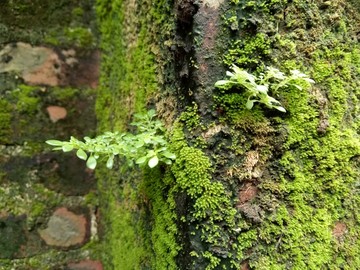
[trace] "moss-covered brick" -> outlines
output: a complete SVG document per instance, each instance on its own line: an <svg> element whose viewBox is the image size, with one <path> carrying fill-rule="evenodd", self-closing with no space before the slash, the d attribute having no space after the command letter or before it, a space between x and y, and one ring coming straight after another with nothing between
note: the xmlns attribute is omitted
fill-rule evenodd
<svg viewBox="0 0 360 270"><path fill-rule="evenodd" d="M88 193L95 192L94 182L91 173L68 156L50 153L44 141L53 138L68 139L72 134L82 138L85 134L92 136L95 132L94 90L69 87L58 87L27 85L19 73L10 72L5 68L0 75L0 255L0 269L34 269L43 270L68 268L68 263L96 257L96 235L92 235L88 244L67 250L46 245L37 232L46 228L48 219L56 208L67 207L75 209L86 208L95 209L96 201L85 201L83 197ZM31 1L2 1L0 5L0 50L21 44L28 46L52 47L51 50L64 57L63 52L72 51L74 47L81 61L77 67L81 66L83 58L87 57L89 48L93 49L97 42L96 37L93 1L83 0L61 0L56 2L39 0ZM54 105L66 108L68 117L55 123L51 121L47 108ZM14 59L10 55L3 54L0 60L5 65Z"/></svg>

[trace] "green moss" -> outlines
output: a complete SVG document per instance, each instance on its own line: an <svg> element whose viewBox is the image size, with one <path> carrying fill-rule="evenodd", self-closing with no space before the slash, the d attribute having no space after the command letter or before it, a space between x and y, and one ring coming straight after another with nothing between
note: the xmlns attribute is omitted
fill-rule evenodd
<svg viewBox="0 0 360 270"><path fill-rule="evenodd" d="M229 44L224 63L228 65L239 62L244 68L261 70L263 65L275 65L282 70L298 69L308 74L317 82L313 89L300 91L294 87L277 94L289 113L277 117L264 110L245 111L241 106L244 102L242 95L234 91L227 93L216 92L215 103L222 122L230 125L232 141L231 152L240 155L236 158L241 160L250 148L260 152L259 163L265 160L264 173L258 180L244 178L250 182L259 181L259 191L254 202L267 212L259 224L252 224L243 219L236 220L236 225L241 231L238 236L236 260L247 262L255 269L358 269L360 262L356 255L359 251L359 237L356 231L359 225L358 167L356 163L360 152L359 135L359 68L359 47L356 36L359 29L354 23L359 20L358 12L347 1L336 1L325 7L324 3L309 1L232 1L236 5L228 7L228 15L237 15L237 23L239 30L234 29ZM245 177L236 172L243 167L228 155L234 174L241 179ZM262 36L257 40L268 47L257 46L256 40L250 39L243 32L254 31L253 36ZM278 134L284 134L280 148L276 142ZM287 4L285 18L281 12L283 4ZM238 269L240 264L234 264L231 269ZM231 181L232 177L223 177ZM229 27L229 20L224 24Z"/></svg>
<svg viewBox="0 0 360 270"><path fill-rule="evenodd" d="M119 176L116 172L110 171L106 168L99 166L97 173L103 177L98 181L99 197L99 201L103 212L102 225L105 225L104 230L104 238L102 243L101 260L105 268L114 269L150 269L153 258L153 253L150 248L147 236L150 224L145 224L146 216L146 208L143 204L142 189L141 174L135 173L129 174L129 169L124 166L121 170L121 185L118 185ZM108 177L104 178L105 174Z"/></svg>
<svg viewBox="0 0 360 270"><path fill-rule="evenodd" d="M67 28L65 32L65 36L69 43L70 43L76 46L83 47L90 47L94 45L94 38L89 28L80 27L76 27L74 28Z"/></svg>
<svg viewBox="0 0 360 270"><path fill-rule="evenodd" d="M10 141L11 131L11 118L12 120L11 114L12 108L11 104L7 101L2 99L0 99L0 141L3 145Z"/></svg>
<svg viewBox="0 0 360 270"><path fill-rule="evenodd" d="M4 95L1 96L0 123L1 128L0 135L0 140L4 143L8 143L13 142L14 138L20 135L20 132L15 131L17 127L28 124L25 120L26 116L30 118L36 115L40 108L40 104L41 100L37 95L37 87L28 86L24 85L19 85L17 88L11 91L7 91Z"/></svg>
<svg viewBox="0 0 360 270"><path fill-rule="evenodd" d="M205 250L192 246L192 250L186 250L192 254L197 254L198 260L193 262L192 267L206 269L213 269L220 264L222 258L211 250L216 247L226 257L231 258L235 248L227 241L229 240L222 230L221 224L225 223L228 228L235 228L234 218L236 211L231 205L231 198L226 194L222 183L211 178L213 170L211 162L201 150L194 148L188 146L182 128L182 124L176 124L172 133L171 140L172 150L176 153L177 157L176 161L171 167L175 182L175 189L181 192L185 192L192 202L188 215L183 222L190 224L194 224L191 233L198 236L206 247ZM202 262L199 266L199 261Z"/></svg>
<svg viewBox="0 0 360 270"><path fill-rule="evenodd" d="M165 37L172 31L172 20L167 17L171 13L171 8L166 1L160 1L155 4L147 2L142 4L138 11L135 6L129 5L122 1L114 1L109 9L109 2L98 1L97 12L99 20L100 30L102 34L102 48L105 52L102 59L103 71L97 104L97 113L102 125L106 123L113 125L120 130L125 128L126 124L133 112L143 112L148 104L159 89L158 81L163 79L158 75L162 68L157 65L156 61L159 60L159 52ZM116 116L116 120L109 119L111 114ZM113 108L111 113L103 108ZM161 36L157 31L161 27L162 31ZM134 22L133 26L129 25L129 21ZM121 107L117 104L120 100L122 102ZM118 62L114 59L122 59ZM99 129L105 129L101 125ZM122 28L119 25L124 24Z"/></svg>
<svg viewBox="0 0 360 270"><path fill-rule="evenodd" d="M80 48L94 48L96 44L96 39L93 34L91 29L87 27L80 26L78 27L70 27L62 29L54 29L53 31L49 32L44 41L49 44L56 46L74 46Z"/></svg>
<svg viewBox="0 0 360 270"><path fill-rule="evenodd" d="M97 13L102 40L101 47L103 51L101 80L97 98L96 111L99 122L99 130L126 130L133 113L144 112L149 105L153 105L155 99L161 88L163 66L156 61L162 61L160 52L165 41L165 37L173 28L173 19L169 17L172 11L171 7L167 1L147 1L131 4L126 1L116 0L114 1L97 1ZM175 258L179 249L175 239L177 230L173 220L175 215L173 211L174 204L172 196L166 197L164 192L163 177L157 172L146 172L142 174L137 174L132 170L123 168L121 174L102 171L98 174L100 179L99 185L103 200L100 201L106 212L105 225L107 229L106 234L104 258L105 267L117 269L175 269ZM111 185L111 192L106 185ZM120 176L122 183L117 182Z"/></svg>
<svg viewBox="0 0 360 270"><path fill-rule="evenodd" d="M55 88L51 88L50 93L54 98L61 101L65 101L65 102L70 100L79 94L80 90L75 88L67 87L53 87Z"/></svg>
<svg viewBox="0 0 360 270"><path fill-rule="evenodd" d="M356 157L359 153L358 117L359 81L356 75L359 71L358 45L349 41L352 30L348 21L344 20L336 30L322 31L328 24L326 19L330 11L323 11L312 1L232 1L236 6L231 13L230 22L239 35L232 38L224 59L226 66L235 63L248 69L260 69L271 62L284 69L299 69L312 76L318 83L314 89L301 91L292 87L279 94L281 101L288 110L287 114L278 116L256 107L250 111L243 108L244 98L240 92L217 93L215 101L222 123L228 127L232 139L220 138L225 141L203 151L190 146L192 138L201 133L196 128L203 119L196 109L187 110L180 118L183 123L174 125L170 138L177 159L170 169L133 175L133 171L121 170L122 175L101 172L100 186L111 231L108 231L108 242L105 247L109 262L115 268L133 268L176 269L176 261L182 256L192 256L190 269L237 269L244 260L256 269L315 269L328 268L359 269L359 243L357 229L360 220ZM103 39L104 60L100 94L97 105L100 129L125 129L132 113L144 110L159 90L157 73L161 68L153 62L159 59L156 38L162 41L150 25L170 31L171 25L164 22L170 8L161 1L151 8L147 1L140 7L126 6L123 1L98 1L98 11ZM245 182L251 182L260 189L250 205L259 216L256 222L247 213L236 206L239 188ZM247 157L250 151L260 154L255 168L260 170L259 176L243 172ZM179 195L186 196L186 212L178 212ZM336 236L333 230L339 222L348 228L341 236ZM320 121L326 119L330 125L319 132ZM181 247L178 242L183 241L184 234L190 240ZM234 178L229 172L228 168L234 168ZM284 4L288 12L284 20ZM138 25L136 29L132 26L134 21ZM184 125L189 138L185 137ZM248 30L251 34L242 34Z"/></svg>
<svg viewBox="0 0 360 270"><path fill-rule="evenodd" d="M200 126L200 117L198 113L198 107L196 103L194 103L192 107L187 107L186 109L181 115L179 119L184 123L185 123L186 127L189 131L194 129Z"/></svg>
<svg viewBox="0 0 360 270"><path fill-rule="evenodd" d="M177 269L176 258L181 248L181 244L178 243L178 231L177 222L178 218L176 212L176 189L174 189L174 179L169 170L164 176L160 170L148 170L146 174L144 190L148 197L149 201L151 204L151 215L150 220L152 220L151 241L154 254L152 258L152 269Z"/></svg>
<svg viewBox="0 0 360 270"><path fill-rule="evenodd" d="M29 115L34 114L39 110L40 103L40 99L37 95L36 97L36 92L38 89L38 87L29 86L25 85L19 85L18 88L11 92L11 95L10 100L12 99L16 99L16 110L20 113L31 114Z"/></svg>
<svg viewBox="0 0 360 270"><path fill-rule="evenodd" d="M223 62L230 67L233 63L241 67L257 67L265 58L269 56L271 52L270 47L270 41L263 33L259 33L254 36L248 36L232 41L227 52L224 56Z"/></svg>
<svg viewBox="0 0 360 270"><path fill-rule="evenodd" d="M89 17L92 1L61 0L56 2L44 0L35 0L31 2L27 2L15 0L4 3L0 12L0 43L3 44L19 40L33 44L37 44L45 42L55 45L72 45L70 44L61 44L61 38L64 28L72 26L92 27ZM82 9L86 11L86 15L81 17L80 10ZM37 18L34 20L34 13ZM28 30L31 26L31 31Z"/></svg>

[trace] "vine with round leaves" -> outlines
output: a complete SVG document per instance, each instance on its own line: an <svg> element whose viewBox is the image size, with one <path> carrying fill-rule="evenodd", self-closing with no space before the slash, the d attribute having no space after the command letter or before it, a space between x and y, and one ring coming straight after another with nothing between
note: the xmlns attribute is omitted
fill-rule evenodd
<svg viewBox="0 0 360 270"><path fill-rule="evenodd" d="M71 136L70 141L48 140L45 142L54 147L53 150L59 150L65 152L76 150L77 157L86 161L87 168L94 169L97 167L98 160L105 157L106 161L106 167L110 169L114 166L114 160L116 156L121 156L125 157L129 166L136 164L142 166L147 164L150 168L154 168L161 162L170 165L177 156L168 149L168 143L165 138L165 129L161 121L155 118L156 116L155 110L150 110L145 114L138 114L134 115L135 121L130 124L136 127L138 134L114 132L107 132L94 138L84 137L84 141L79 140Z"/></svg>

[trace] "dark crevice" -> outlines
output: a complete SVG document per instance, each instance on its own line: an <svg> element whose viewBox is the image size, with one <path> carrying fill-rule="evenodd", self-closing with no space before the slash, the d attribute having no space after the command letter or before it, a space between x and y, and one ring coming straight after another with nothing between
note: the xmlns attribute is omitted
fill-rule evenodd
<svg viewBox="0 0 360 270"><path fill-rule="evenodd" d="M175 2L175 10L177 19L176 24L175 46L173 48L174 52L175 72L176 79L179 83L178 95L183 99L181 105L185 107L193 102L192 92L196 85L193 75L194 68L191 64L191 61L194 57L194 38L192 33L193 31L193 17L198 10L198 7L193 0L179 0Z"/></svg>
<svg viewBox="0 0 360 270"><path fill-rule="evenodd" d="M195 4L193 0L176 0L174 5L177 20L176 25L175 45L173 48L174 52L175 74L176 79L179 83L178 90L180 111L187 106L191 105L194 100L192 93L196 87L196 83L194 79L194 68L191 62L195 55L193 30L194 16L197 12L199 7ZM189 223L178 220L179 233L177 242L182 243L182 248L176 259L178 266L181 266L181 269L190 269L192 261L190 254L191 246L190 238L188 234L189 230ZM178 195L176 200L177 206L176 210L179 217L187 215L186 214L190 204L188 196L184 193Z"/></svg>

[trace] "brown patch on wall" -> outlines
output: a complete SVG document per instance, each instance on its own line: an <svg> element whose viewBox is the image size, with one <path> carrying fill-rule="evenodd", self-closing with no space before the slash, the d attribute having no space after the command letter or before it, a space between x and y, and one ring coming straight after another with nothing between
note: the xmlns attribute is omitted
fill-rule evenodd
<svg viewBox="0 0 360 270"><path fill-rule="evenodd" d="M246 183L242 189L242 191L241 189L238 196L239 198L239 202L242 203L244 203L253 200L256 196L258 192L258 188L252 183L248 182L249 183Z"/></svg>
<svg viewBox="0 0 360 270"><path fill-rule="evenodd" d="M69 267L66 269L73 270L103 270L103 267L101 262L99 261L88 260L84 260L76 263L69 263L67 267Z"/></svg>
<svg viewBox="0 0 360 270"><path fill-rule="evenodd" d="M247 261L245 261L241 263L240 266L240 270L250 270L249 262Z"/></svg>
<svg viewBox="0 0 360 270"><path fill-rule="evenodd" d="M67 115L67 111L64 107L58 106L48 106L46 109L49 115L50 120L54 123L62 119L65 119Z"/></svg>
<svg viewBox="0 0 360 270"><path fill-rule="evenodd" d="M345 223L341 222L336 222L332 231L332 234L336 239L341 240L347 232L348 231L347 226Z"/></svg>

